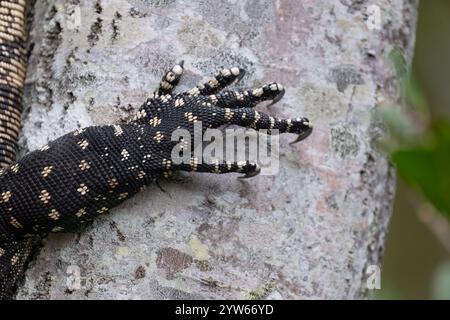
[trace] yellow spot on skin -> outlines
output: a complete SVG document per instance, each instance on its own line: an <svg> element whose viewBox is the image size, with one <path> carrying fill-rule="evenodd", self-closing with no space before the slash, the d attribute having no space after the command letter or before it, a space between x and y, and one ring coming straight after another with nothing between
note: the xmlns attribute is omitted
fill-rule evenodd
<svg viewBox="0 0 450 320"><path fill-rule="evenodd" d="M184 106L185 103L183 98L180 98L176 99L175 103L175 107L180 107Z"/></svg>
<svg viewBox="0 0 450 320"><path fill-rule="evenodd" d="M128 195L128 194L126 191L125 193L121 193L118 198L120 200L126 199Z"/></svg>
<svg viewBox="0 0 450 320"><path fill-rule="evenodd" d="M238 172L242 172L242 171L244 167L247 163L246 161L239 161L238 163L237 161Z"/></svg>
<svg viewBox="0 0 450 320"><path fill-rule="evenodd" d="M275 125L275 119L272 117L269 118L270 123L270 127L268 128L272 129Z"/></svg>
<svg viewBox="0 0 450 320"><path fill-rule="evenodd" d="M165 178L169 178L172 174L172 171L170 170L166 171L163 173L163 175Z"/></svg>
<svg viewBox="0 0 450 320"><path fill-rule="evenodd" d="M241 93L237 91L235 91L235 95L237 100L242 101L244 99L244 95Z"/></svg>
<svg viewBox="0 0 450 320"><path fill-rule="evenodd" d="M13 173L17 173L19 169L19 165L17 164L15 164L10 167L10 168Z"/></svg>
<svg viewBox="0 0 450 320"><path fill-rule="evenodd" d="M89 190L87 186L84 184L80 184L79 188L77 190L81 195L85 195Z"/></svg>
<svg viewBox="0 0 450 320"><path fill-rule="evenodd" d="M116 186L117 188L118 182L116 178L111 178L113 179L108 180L108 183L113 190Z"/></svg>
<svg viewBox="0 0 450 320"><path fill-rule="evenodd" d="M234 113L230 108L225 108L225 118L227 122L230 122L232 120Z"/></svg>
<svg viewBox="0 0 450 320"><path fill-rule="evenodd" d="M20 229L18 228L23 228L23 227L15 217L11 217L10 220L11 225L15 226L13 227Z"/></svg>
<svg viewBox="0 0 450 320"><path fill-rule="evenodd" d="M39 196L40 201L45 202L43 203L48 203L51 197L48 191L44 189L45 190L42 190Z"/></svg>
<svg viewBox="0 0 450 320"><path fill-rule="evenodd" d="M51 172L53 168L53 166L47 166L42 170L41 174L43 177L47 177Z"/></svg>
<svg viewBox="0 0 450 320"><path fill-rule="evenodd" d="M82 171L88 170L90 167L89 163L85 160L82 160L79 165L79 167L81 170Z"/></svg>
<svg viewBox="0 0 450 320"><path fill-rule="evenodd" d="M149 154L145 155L144 156L142 162L143 163L144 163L149 159L151 158L151 155Z"/></svg>
<svg viewBox="0 0 450 320"><path fill-rule="evenodd" d="M194 88L189 91L188 92L189 95L193 96L197 96L201 93L200 92L199 88L196 87Z"/></svg>
<svg viewBox="0 0 450 320"><path fill-rule="evenodd" d="M309 127L312 128L313 128L312 122L311 124L309 121L304 121L303 123L304 125Z"/></svg>
<svg viewBox="0 0 450 320"><path fill-rule="evenodd" d="M278 85L275 83L274 83L270 85L270 89L273 91L279 91Z"/></svg>
<svg viewBox="0 0 450 320"><path fill-rule="evenodd" d="M4 255L5 254L5 250L2 248L0 248L0 257Z"/></svg>
<svg viewBox="0 0 450 320"><path fill-rule="evenodd" d="M76 216L80 218L81 217L86 214L86 212L85 208L82 208L77 211Z"/></svg>
<svg viewBox="0 0 450 320"><path fill-rule="evenodd" d="M3 202L8 202L10 200L12 193L9 191L5 191L7 192L3 192L1 195L2 198L0 202L5 203Z"/></svg>
<svg viewBox="0 0 450 320"><path fill-rule="evenodd" d="M198 158L194 157L193 156L190 160L190 164L192 171L196 171L197 170L198 162L199 162Z"/></svg>
<svg viewBox="0 0 450 320"><path fill-rule="evenodd" d="M53 228L52 231L53 232L60 232L64 230L64 228L57 226Z"/></svg>
<svg viewBox="0 0 450 320"><path fill-rule="evenodd" d="M78 144L83 150L87 148L89 144L87 140L84 139L84 140L79 141Z"/></svg>
<svg viewBox="0 0 450 320"><path fill-rule="evenodd" d="M149 121L150 125L152 125L154 127L158 126L161 122L161 119L157 118L159 117L155 117L153 118Z"/></svg>
<svg viewBox="0 0 450 320"><path fill-rule="evenodd" d="M121 160L123 161L128 159L129 158L129 154L127 150L125 149L124 148L121 152L122 158Z"/></svg>
<svg viewBox="0 0 450 320"><path fill-rule="evenodd" d="M140 171L138 174L138 179L143 179L145 177L146 173L144 171Z"/></svg>
<svg viewBox="0 0 450 320"><path fill-rule="evenodd" d="M193 254L194 259L201 260L207 260L209 259L208 248L206 245L202 244L200 240L194 235L193 234L190 238L189 243L190 248Z"/></svg>
<svg viewBox="0 0 450 320"><path fill-rule="evenodd" d="M50 213L48 215L51 219L56 220L58 220L60 218L60 214L59 213L56 209L52 209Z"/></svg>
<svg viewBox="0 0 450 320"><path fill-rule="evenodd" d="M16 253L11 259L11 264L14 265L19 261L19 257Z"/></svg>
<svg viewBox="0 0 450 320"><path fill-rule="evenodd" d="M171 162L172 164L171 160L163 159L162 164L164 168L165 166L165 169L170 169L171 167Z"/></svg>
<svg viewBox="0 0 450 320"><path fill-rule="evenodd" d="M168 94L166 95L164 95L160 97L160 99L163 103L167 103L171 98L172 97Z"/></svg>
<svg viewBox="0 0 450 320"><path fill-rule="evenodd" d="M261 97L263 94L263 90L262 88L258 88L258 89L253 90L252 94L257 97Z"/></svg>
<svg viewBox="0 0 450 320"><path fill-rule="evenodd" d="M176 75L178 75L178 76L182 74L183 72L183 68L179 65L175 65L172 69L171 71Z"/></svg>
<svg viewBox="0 0 450 320"><path fill-rule="evenodd" d="M164 137L164 135L159 131L157 131L156 134L153 139L158 143L160 143Z"/></svg>
<svg viewBox="0 0 450 320"><path fill-rule="evenodd" d="M286 121L287 125L287 129L288 133L291 128L293 124L292 125L292 120L291 119L287 119Z"/></svg>
<svg viewBox="0 0 450 320"><path fill-rule="evenodd" d="M40 151L45 151L49 150L49 148L48 144L45 145L40 148Z"/></svg>
<svg viewBox="0 0 450 320"><path fill-rule="evenodd" d="M117 125L115 125L113 126L114 130L114 134L115 136L119 136L123 134L123 130L121 126Z"/></svg>
<svg viewBox="0 0 450 320"><path fill-rule="evenodd" d="M73 134L74 136L78 136L79 135L85 131L86 130L82 128L80 129L75 130Z"/></svg>
<svg viewBox="0 0 450 320"><path fill-rule="evenodd" d="M197 116L194 116L192 112L185 112L184 116L188 119L189 122L193 122L193 123L197 122Z"/></svg>
<svg viewBox="0 0 450 320"><path fill-rule="evenodd" d="M215 95L210 95L209 98L212 103L217 103L218 101L217 96Z"/></svg>
<svg viewBox="0 0 450 320"><path fill-rule="evenodd" d="M232 67L234 68L230 68L232 69L230 70L233 75L235 76L239 75L240 71L238 67Z"/></svg>
<svg viewBox="0 0 450 320"><path fill-rule="evenodd" d="M100 209L96 211L100 214L104 214L107 213L109 209L107 207L103 207Z"/></svg>
<svg viewBox="0 0 450 320"><path fill-rule="evenodd" d="M145 110L142 110L138 111L134 118L136 120L140 119L146 116L147 115Z"/></svg>
<svg viewBox="0 0 450 320"><path fill-rule="evenodd" d="M212 159L211 162L211 164L215 165L214 166L214 170L211 172L216 173L220 173L219 166L219 160L217 159Z"/></svg>
<svg viewBox="0 0 450 320"><path fill-rule="evenodd" d="M209 81L209 83L210 87L215 88L219 85L219 83L217 79L213 79Z"/></svg>
<svg viewBox="0 0 450 320"><path fill-rule="evenodd" d="M231 73L230 69L222 69L221 72L222 76L227 77L228 77L232 74Z"/></svg>
<svg viewBox="0 0 450 320"><path fill-rule="evenodd" d="M261 117L258 111L255 111L255 117L253 122L251 126L252 127L254 127L255 128L257 124Z"/></svg>

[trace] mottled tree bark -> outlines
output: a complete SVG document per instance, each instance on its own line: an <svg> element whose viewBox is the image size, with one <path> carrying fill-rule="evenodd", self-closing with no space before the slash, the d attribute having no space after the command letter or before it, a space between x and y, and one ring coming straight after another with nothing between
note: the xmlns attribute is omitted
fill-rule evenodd
<svg viewBox="0 0 450 320"><path fill-rule="evenodd" d="M156 85L166 69L178 60L185 59L186 72L180 88L192 86L221 67L241 66L248 71L240 85L251 87L261 82L278 81L287 88L285 98L272 108L259 108L273 115L286 117L307 116L316 125L313 134L301 144L288 146L291 136L282 136L280 142L280 170L277 174L240 181L234 176L183 174L161 184L166 193L154 186L98 220L78 234L52 235L45 240L42 250L31 264L18 295L20 299L144 298L362 298L367 296L367 266L381 264L395 186L395 175L386 158L376 147L376 141L384 131L373 115L375 110L399 99L399 86L389 54L396 47L412 58L417 4L414 0L332 1L286 0L270 1L243 0L211 1L139 0L46 0L36 2L30 38L31 53L25 101L27 106L21 143L25 152L31 150L75 128L95 124L116 122L132 114ZM376 4L381 10L381 29L367 28L367 7ZM68 284L67 277L75 269L81 272L81 288Z"/></svg>

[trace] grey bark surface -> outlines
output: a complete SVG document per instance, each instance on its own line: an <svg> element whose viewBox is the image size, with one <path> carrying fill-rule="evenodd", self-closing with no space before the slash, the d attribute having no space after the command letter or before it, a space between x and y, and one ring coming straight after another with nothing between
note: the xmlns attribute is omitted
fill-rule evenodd
<svg viewBox="0 0 450 320"><path fill-rule="evenodd" d="M158 83L165 70L183 58L186 68L180 89L186 89L223 67L241 66L248 71L240 86L249 87L276 80L288 88L284 100L269 109L262 106L258 109L282 117L306 116L315 124L315 131L307 140L292 147L288 144L294 137L287 135L280 137L280 171L274 176L259 176L242 182L233 175L182 174L171 180L162 182L165 193L154 185L78 233L52 235L45 239L42 250L32 262L18 294L18 299L29 299L250 298L288 299L307 298L365 298L368 294L366 283L368 265L381 266L385 240L395 188L395 175L385 156L377 150L376 141L384 132L373 116L374 111L398 100L399 91L394 68L388 54L396 47L412 58L417 2L408 0L338 1L302 1L296 0L256 1L96 0L46 0L36 2L30 40L32 47L28 70L23 135L21 141L23 152L36 149L50 140L79 127L120 121L134 112ZM381 30L370 30L366 23L368 5L378 5L381 10ZM73 288L73 271L80 270L81 287Z"/></svg>

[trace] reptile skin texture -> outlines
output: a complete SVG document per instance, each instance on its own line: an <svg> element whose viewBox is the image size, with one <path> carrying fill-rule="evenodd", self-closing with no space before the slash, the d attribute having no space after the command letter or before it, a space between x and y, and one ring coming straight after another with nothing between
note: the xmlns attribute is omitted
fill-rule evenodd
<svg viewBox="0 0 450 320"><path fill-rule="evenodd" d="M160 177L168 177L175 171L192 171L222 174L236 172L245 177L251 177L259 173L260 167L254 162L222 162L218 160L207 161L190 156L185 163L176 164L172 160L172 149L181 142L171 140L172 133L179 128L187 130L193 142L194 127L201 125L202 134L209 128L218 128L228 124L258 129L277 130L281 133L293 133L299 135L295 142L305 139L313 130L307 118L289 119L278 119L257 111L253 108L260 102L268 100L275 104L284 94L284 88L278 83L270 83L258 88L247 90L226 91L225 87L240 80L245 71L236 67L222 70L211 80L186 92L172 93L183 72L183 62L178 64L165 74L156 91L145 102L131 121L120 124L88 127L71 132L26 155L14 163L17 137L20 128L21 98L26 67L24 56L24 29L23 25L24 1L0 1L0 41L1 46L0 83L0 131L0 162L5 167L0 176L0 298L11 298L22 275L34 247L39 240L50 232L73 232L100 215L107 214L111 209L132 196Z"/></svg>

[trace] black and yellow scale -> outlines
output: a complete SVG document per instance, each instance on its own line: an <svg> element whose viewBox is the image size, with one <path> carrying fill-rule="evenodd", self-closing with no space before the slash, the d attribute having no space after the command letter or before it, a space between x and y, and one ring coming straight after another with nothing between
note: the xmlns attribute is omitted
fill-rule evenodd
<svg viewBox="0 0 450 320"><path fill-rule="evenodd" d="M236 67L221 70L214 78L185 92L172 93L183 72L183 63L178 64L165 74L156 91L141 107L132 121L114 125L94 126L73 131L41 147L15 162L22 107L22 94L26 70L25 33L24 22L25 0L0 1L0 162L4 169L0 176L0 298L12 298L18 281L22 278L27 262L40 239L50 232L72 232L129 198L160 177L168 177L176 170L215 173L243 172L244 177L251 177L259 173L259 165L248 161L230 162L219 160L204 161L194 157L188 157L185 163L177 164L172 161L171 154L174 147L180 141L171 141L172 131L185 128L193 142L194 126L201 124L203 133L209 128L216 128L230 124L257 129L266 129L270 132L293 133L298 135L295 142L305 139L313 130L307 118L279 119L255 110L255 106L262 101L270 100L274 103L281 99L285 91L281 85L274 82L255 89L226 91L225 87L241 79L245 71Z"/></svg>
<svg viewBox="0 0 450 320"><path fill-rule="evenodd" d="M2 172L16 160L18 138L21 126L22 98L26 73L26 50L25 45L26 41L25 26L25 0L7 1L1 0L0 5L0 167ZM7 243L0 242L0 298L4 299L12 296L15 288L24 271L26 263L39 239L38 237L29 237L24 239ZM8 252L15 252L16 262L12 265Z"/></svg>
<svg viewBox="0 0 450 320"><path fill-rule="evenodd" d="M0 165L7 168L15 159L17 148L17 141L20 130L22 107L22 97L26 71L25 30L24 26L25 0L20 0L16 1L0 1L0 107Z"/></svg>

